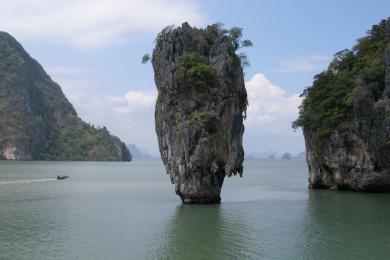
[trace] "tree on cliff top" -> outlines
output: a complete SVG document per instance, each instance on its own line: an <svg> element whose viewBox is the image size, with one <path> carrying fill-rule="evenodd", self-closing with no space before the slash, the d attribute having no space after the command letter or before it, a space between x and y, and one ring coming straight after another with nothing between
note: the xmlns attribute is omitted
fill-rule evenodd
<svg viewBox="0 0 390 260"><path fill-rule="evenodd" d="M353 91L359 84L364 84L373 94L375 102L380 102L383 97L382 94L385 87L385 68L383 58L386 46L390 43L389 37L390 27L390 20L387 19L374 26L367 32L367 36L360 38L355 46L350 50L346 49L336 53L327 70L315 76L314 81L312 86L306 88L301 95L304 99L299 112L299 117L292 125L294 129L302 127L313 132L318 136L320 140L326 140L335 129L343 136L347 134L350 130L350 122L353 115L353 103L357 101L360 93Z"/></svg>
<svg viewBox="0 0 390 260"><path fill-rule="evenodd" d="M233 47L235 51L245 47L252 47L253 45L252 41L248 39L242 40L243 33L243 29L239 27L233 27L228 30L223 27L225 26L221 23L216 23L206 27L205 31L209 33L218 32L227 37L231 40ZM155 42L159 41L159 40L164 38L164 35L171 32L175 27L171 25L164 28L156 37ZM246 67L250 65L248 58L246 54L241 52L237 54L240 59L242 67ZM152 58L150 54L146 54L142 56L142 64L146 64Z"/></svg>

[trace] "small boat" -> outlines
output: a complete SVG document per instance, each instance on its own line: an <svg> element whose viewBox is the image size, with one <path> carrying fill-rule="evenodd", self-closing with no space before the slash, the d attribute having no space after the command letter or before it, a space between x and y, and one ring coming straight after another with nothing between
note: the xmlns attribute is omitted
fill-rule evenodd
<svg viewBox="0 0 390 260"><path fill-rule="evenodd" d="M69 178L69 176L65 175L61 176L57 175L57 180L64 180Z"/></svg>

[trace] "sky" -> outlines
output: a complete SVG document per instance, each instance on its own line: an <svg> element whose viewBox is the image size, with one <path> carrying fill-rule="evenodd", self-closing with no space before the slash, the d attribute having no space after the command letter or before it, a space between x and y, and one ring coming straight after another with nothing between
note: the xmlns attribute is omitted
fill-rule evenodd
<svg viewBox="0 0 390 260"><path fill-rule="evenodd" d="M305 87L311 85L313 76L326 69L334 53L353 46L358 38L362 37L372 25L389 16L390 1L378 0L374 1L352 0L339 1L299 0L246 1L198 0L191 1L181 0L70 0L66 1L46 0L1 0L0 5L0 30L9 32L21 43L31 56L41 64L55 82L60 84L65 94L74 106L82 119L96 126L105 126L126 143L134 143L154 155L158 154L157 138L154 129L154 107L157 94L151 64L141 65L141 57L146 53L152 53L155 35L167 25L179 25L185 21L196 27L203 27L219 21L227 28L238 26L244 29L244 37L255 43L253 47L244 49L252 65L244 70L249 102L248 116L245 122L244 145L245 153L254 155L274 151L278 153L289 152L295 154L304 150L304 139L300 130L293 132L290 123L296 119L301 101L299 95Z"/></svg>

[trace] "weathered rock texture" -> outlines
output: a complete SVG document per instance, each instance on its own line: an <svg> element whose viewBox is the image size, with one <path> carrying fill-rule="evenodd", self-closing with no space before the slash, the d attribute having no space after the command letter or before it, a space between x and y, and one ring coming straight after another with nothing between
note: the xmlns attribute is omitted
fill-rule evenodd
<svg viewBox="0 0 390 260"><path fill-rule="evenodd" d="M155 115L155 124L161 156L176 191L184 203L219 203L222 184L226 175L242 175L244 154L242 144L242 139L244 130L243 121L247 104L247 99L240 59L236 55L230 39L214 26L203 29L192 28L186 22L179 28L167 28L161 32L157 38L152 60L158 92Z"/></svg>
<svg viewBox="0 0 390 260"><path fill-rule="evenodd" d="M345 51L335 59L328 70L316 77L316 81L312 88L307 90L305 100L301 109L301 122L305 139L309 172L309 188L324 188L370 192L390 192L390 37L390 20L384 20L378 25L374 26L367 37L361 39L354 48L354 52ZM330 88L335 86L334 92L346 89L346 93L338 96L329 94ZM322 119L322 126L318 129L314 128L315 120L327 113ZM333 130L328 134L324 131L327 127ZM323 87L324 94L318 95L314 92L320 92Z"/></svg>
<svg viewBox="0 0 390 260"><path fill-rule="evenodd" d="M110 135L106 128L97 129L81 120L72 105L65 97L59 85L52 81L37 61L31 58L19 43L11 36L4 32L0 32L0 159L29 160L131 160L131 156L125 145L117 137Z"/></svg>

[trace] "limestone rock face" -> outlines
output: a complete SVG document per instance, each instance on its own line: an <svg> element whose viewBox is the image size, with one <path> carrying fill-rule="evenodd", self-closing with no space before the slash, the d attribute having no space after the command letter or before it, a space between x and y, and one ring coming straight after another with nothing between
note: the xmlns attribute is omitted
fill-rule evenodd
<svg viewBox="0 0 390 260"><path fill-rule="evenodd" d="M61 87L53 81L38 62L32 58L12 36L4 32L0 32L0 160L75 160L79 161L90 160L131 161L131 155L122 141L118 138L110 134L106 128L97 129L81 120L78 116L75 109L62 92Z"/></svg>
<svg viewBox="0 0 390 260"><path fill-rule="evenodd" d="M236 54L230 39L219 30L212 26L205 29L192 28L188 23L184 23L181 27L164 29L157 38L152 60L158 94L155 113L155 127L158 139L161 156L176 192L181 198L184 203L219 203L221 189L225 176L242 175L244 155L242 141L244 129L243 122L247 105L247 97L240 60Z"/></svg>
<svg viewBox="0 0 390 260"><path fill-rule="evenodd" d="M389 143L390 137L390 100L386 99L375 102L371 91L366 86L357 86L354 91L360 96L353 102L353 118L351 122L351 133L346 137L341 137L336 130L331 136L323 152L319 154L316 152L317 138L310 130L304 129L304 133L307 152L307 159L309 167L309 186L312 188L326 188L373 192L390 192L390 147ZM390 72L388 69L385 77L389 77Z"/></svg>
<svg viewBox="0 0 390 260"><path fill-rule="evenodd" d="M351 85L352 89L351 94L346 97L349 112L342 124L349 129L343 133L339 128L334 129L324 143L319 134L311 128L309 122L303 123L303 130L307 153L307 160L309 168L309 188L324 188L370 192L390 192L390 57L390 20L382 22L372 33L369 38L362 39L360 45L355 46L357 50L348 69L356 75L355 83ZM357 62L362 60L364 53L361 46L362 42L367 45L364 50L370 54L369 58L362 68L355 67ZM376 47L372 50L379 55L378 61L380 64L375 63L375 56L370 53L370 48ZM342 73L350 73L337 71L333 76L341 78ZM310 107L304 104L305 113L309 113ZM386 47L380 49L381 44ZM382 31L387 30L387 35ZM325 121L323 127L327 127ZM308 89L309 95L312 90ZM326 102L326 98L321 102Z"/></svg>

